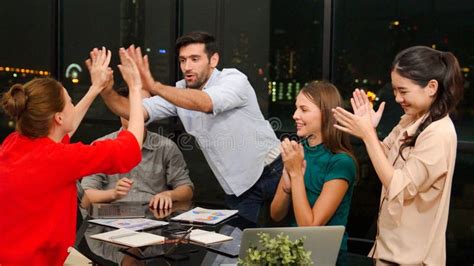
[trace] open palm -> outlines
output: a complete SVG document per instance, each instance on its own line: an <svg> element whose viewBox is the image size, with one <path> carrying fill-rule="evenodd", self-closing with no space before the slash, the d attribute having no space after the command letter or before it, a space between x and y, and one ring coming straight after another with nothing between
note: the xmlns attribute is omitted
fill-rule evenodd
<svg viewBox="0 0 474 266"><path fill-rule="evenodd" d="M90 58L85 61L85 63L90 73L91 81L92 85L93 85L101 90L108 86L113 78L113 72L109 65L111 58L111 52L104 47L101 49L94 48L90 53Z"/></svg>
<svg viewBox="0 0 474 266"><path fill-rule="evenodd" d="M371 104L364 90L355 89L353 93L353 97L351 98L351 102L352 108L354 112L354 115L358 116L362 116L366 115L366 112L370 112L371 122L373 127L376 128L378 125L381 119L384 110L385 104L385 102L382 102L379 107L377 111L374 110L373 107L368 108L364 107Z"/></svg>
<svg viewBox="0 0 474 266"><path fill-rule="evenodd" d="M147 55L143 56L140 47L136 47L132 45L127 49L127 53L132 59L135 63L139 71L141 78L143 82L143 88L147 91L151 93L151 91L155 83L155 81L150 70L149 64L148 57Z"/></svg>

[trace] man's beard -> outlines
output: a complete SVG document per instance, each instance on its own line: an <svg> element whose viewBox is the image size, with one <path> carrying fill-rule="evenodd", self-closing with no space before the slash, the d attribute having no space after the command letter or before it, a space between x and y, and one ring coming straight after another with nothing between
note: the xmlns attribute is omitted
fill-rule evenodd
<svg viewBox="0 0 474 266"><path fill-rule="evenodd" d="M196 79L196 82L192 84L189 84L186 80L185 83L186 81L186 86L187 88L196 89L201 89L202 86L206 83L208 79L200 80L202 79Z"/></svg>

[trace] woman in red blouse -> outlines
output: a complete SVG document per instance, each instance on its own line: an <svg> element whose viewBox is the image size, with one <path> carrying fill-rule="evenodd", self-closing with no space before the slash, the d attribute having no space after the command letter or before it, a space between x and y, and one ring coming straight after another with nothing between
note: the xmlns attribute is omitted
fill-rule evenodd
<svg viewBox="0 0 474 266"><path fill-rule="evenodd" d="M92 85L78 104L74 106L67 92L60 83L53 79L47 78L35 79L23 85L17 83L2 97L1 106L16 122L16 131L8 136L0 147L0 209L2 213L0 221L0 265L62 265L67 255L67 248L73 244L75 238L76 204L76 179L96 173L107 173L128 172L141 161L140 149L143 136L143 114L141 110L141 81L135 64L122 48L120 52L121 64L119 68L130 89L130 124L127 130L123 130L116 140L95 141L91 146L80 143L69 144L70 138L79 125L87 110L97 95L107 86L112 86L113 81L112 70L108 67L111 56L110 52L104 48L92 50L90 59L86 61L91 77Z"/></svg>

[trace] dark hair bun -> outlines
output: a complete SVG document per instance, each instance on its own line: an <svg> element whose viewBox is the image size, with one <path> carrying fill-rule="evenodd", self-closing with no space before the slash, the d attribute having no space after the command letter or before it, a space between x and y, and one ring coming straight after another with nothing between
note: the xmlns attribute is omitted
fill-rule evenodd
<svg viewBox="0 0 474 266"><path fill-rule="evenodd" d="M28 97L26 94L24 86L21 84L14 84L10 89L10 90L3 95L2 106L6 113L10 116L15 119L19 118L25 109Z"/></svg>

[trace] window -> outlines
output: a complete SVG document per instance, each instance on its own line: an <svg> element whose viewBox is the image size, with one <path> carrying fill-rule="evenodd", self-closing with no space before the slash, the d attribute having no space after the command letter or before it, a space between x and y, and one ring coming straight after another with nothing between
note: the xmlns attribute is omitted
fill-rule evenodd
<svg viewBox="0 0 474 266"><path fill-rule="evenodd" d="M154 1L150 0L101 0L99 5L95 0L72 0L63 2L61 32L62 48L60 54L62 64L61 69L61 79L76 104L87 91L91 83L88 71L84 62L89 56L89 52L95 47L100 48L104 46L112 52L112 61L110 65L114 71L115 87L126 86L117 67L119 63L118 51L120 47L128 47L132 44L141 47L143 53L148 55L151 63L151 71L156 80L169 84L175 81L175 58L174 47L175 31L174 27L176 7L173 0ZM120 127L117 116L110 112L102 100L97 99L87 113L84 120L74 138L83 141L88 142L116 130ZM164 120L158 123L162 126L169 126L169 120Z"/></svg>
<svg viewBox="0 0 474 266"><path fill-rule="evenodd" d="M2 53L0 57L0 94L6 92L13 84L20 83L24 83L35 77L44 77L52 75L54 67L54 52L53 48L54 40L54 28L50 27L53 25L54 7L51 0L28 1L24 0L18 1L4 1L0 10L0 15L3 21L0 25L0 36L3 36L0 46ZM0 112L0 140L3 140L9 133L13 131L15 126L14 122L10 119L2 112Z"/></svg>
<svg viewBox="0 0 474 266"><path fill-rule="evenodd" d="M474 47L474 25L471 18L474 14L474 3L470 1L457 1L455 5L449 1L438 1L434 0L412 1L393 0L389 1L371 0L334 0L334 9L333 75L335 84L343 91L343 95L348 100L353 89L358 87L375 92L379 98L379 102L386 101L387 105L378 131L381 137L385 137L402 116L402 111L394 99L390 82L390 69L391 63L397 53L405 48L416 45L423 45L444 51L451 51L459 60L465 80L465 90L464 97L458 108L458 115L453 117L459 140L457 159L452 191L449 222L447 232L447 248L448 264L456 265L469 263L473 260L468 244L473 242L474 236L471 231L472 220L465 217L474 217L473 182L471 176L473 159L474 123L473 89ZM357 146L361 173L359 184L355 191L352 206L357 206L357 211L352 211L348 229L352 236L373 239L375 216L378 206L380 184L362 145Z"/></svg>

